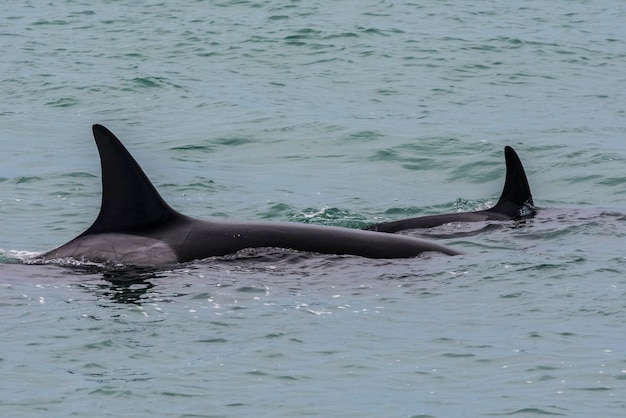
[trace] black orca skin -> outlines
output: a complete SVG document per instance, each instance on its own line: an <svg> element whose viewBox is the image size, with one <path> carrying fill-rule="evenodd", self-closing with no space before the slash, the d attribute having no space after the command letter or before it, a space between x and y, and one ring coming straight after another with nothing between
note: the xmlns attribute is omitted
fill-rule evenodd
<svg viewBox="0 0 626 418"><path fill-rule="evenodd" d="M106 128L100 125L93 125L93 133L100 154L102 171L102 202L99 214L93 224L80 235L67 243L39 257L46 261L71 258L76 260L103 263L112 263L136 266L163 266L216 256L232 254L244 249L269 247L327 254L341 254L375 258L409 258L430 251L457 256L458 251L436 243L412 237L346 228L283 222L254 222L206 221L186 216L172 209L161 197L135 160L117 138Z"/></svg>

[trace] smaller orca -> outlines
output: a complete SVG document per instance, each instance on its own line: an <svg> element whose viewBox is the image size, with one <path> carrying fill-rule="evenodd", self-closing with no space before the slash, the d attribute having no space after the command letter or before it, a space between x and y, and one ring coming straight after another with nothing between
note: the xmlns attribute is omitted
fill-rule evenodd
<svg viewBox="0 0 626 418"><path fill-rule="evenodd" d="M461 253L446 246L417 238L347 228L283 222L255 222L205 221L186 216L174 210L163 200L141 168L119 140L107 129L100 125L93 125L93 133L101 159L102 177L102 202L99 214L94 222L86 231L67 243L39 257L44 261L71 259L90 262L119 264L142 267L162 266L216 256L229 255L248 248L277 248L326 254L353 255L371 258L411 258L429 250L455 256Z"/></svg>
<svg viewBox="0 0 626 418"><path fill-rule="evenodd" d="M431 228L453 222L477 222L493 220L515 220L529 218L535 215L536 211L527 178L522 164L516 152L510 146L506 146L504 150L506 165L506 178L502 193L496 205L486 210L437 215L424 216L374 224L364 229L374 231L392 233L406 230Z"/></svg>

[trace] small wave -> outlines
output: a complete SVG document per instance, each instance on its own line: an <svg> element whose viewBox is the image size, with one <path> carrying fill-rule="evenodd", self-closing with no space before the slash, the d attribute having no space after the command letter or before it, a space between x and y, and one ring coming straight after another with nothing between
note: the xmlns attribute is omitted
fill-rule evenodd
<svg viewBox="0 0 626 418"><path fill-rule="evenodd" d="M365 227L368 222L366 218L356 213L342 209L325 206L320 209L310 208L297 213L291 216L290 221L294 222L320 224L326 225L339 226L359 229Z"/></svg>
<svg viewBox="0 0 626 418"><path fill-rule="evenodd" d="M564 409L553 406L549 408L554 410L548 410L548 408L524 408L505 413L500 415L507 415L511 416L520 415L551 415L562 416L566 415Z"/></svg>
<svg viewBox="0 0 626 418"><path fill-rule="evenodd" d="M391 207L385 210L383 214L387 217L392 218L414 217L421 216L435 215L443 213L466 212L482 210L492 207L495 204L490 200L470 200L461 198L457 198L454 202L440 204L423 207L410 206L404 207Z"/></svg>
<svg viewBox="0 0 626 418"><path fill-rule="evenodd" d="M37 257L41 253L35 252L15 250L7 250L0 249L0 264L12 264L27 263L31 260Z"/></svg>
<svg viewBox="0 0 626 418"><path fill-rule="evenodd" d="M62 108L74 106L78 105L81 102L77 99L72 97L62 97L48 102L47 101L46 105L54 107L60 107Z"/></svg>
<svg viewBox="0 0 626 418"><path fill-rule="evenodd" d="M89 261L79 260L69 257L53 259L45 259L40 257L40 253L30 253L29 256L21 260L24 264L35 265L56 265L64 267L78 267L102 269L106 269L107 265L102 263L98 263Z"/></svg>
<svg viewBox="0 0 626 418"><path fill-rule="evenodd" d="M136 86L142 88L152 88L159 87L164 83L164 79L159 77L136 77L130 81Z"/></svg>
<svg viewBox="0 0 626 418"><path fill-rule="evenodd" d="M20 262L30 265L51 265L65 267L75 268L79 270L113 272L117 272L134 271L140 269L151 269L151 267L138 267L133 265L113 262L97 262L88 260L78 259L67 257L51 259L45 259L41 257L41 253L25 252L20 252Z"/></svg>
<svg viewBox="0 0 626 418"><path fill-rule="evenodd" d="M15 183L18 184L28 183L37 182L43 180L41 177L35 176L22 176L15 179Z"/></svg>

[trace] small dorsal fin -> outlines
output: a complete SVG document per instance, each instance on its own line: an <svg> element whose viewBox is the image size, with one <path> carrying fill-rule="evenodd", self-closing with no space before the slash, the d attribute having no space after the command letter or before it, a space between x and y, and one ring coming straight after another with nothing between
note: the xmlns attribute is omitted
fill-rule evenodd
<svg viewBox="0 0 626 418"><path fill-rule="evenodd" d="M506 175L505 182L502 193L497 204L488 211L495 212L506 215L512 218L521 218L534 215L535 209L529 184L522 164L516 152L510 146L506 146L504 150L506 163Z"/></svg>
<svg viewBox="0 0 626 418"><path fill-rule="evenodd" d="M102 202L99 215L92 225L83 235L95 233L112 232L130 232L159 225L168 221L179 215L163 200L141 168L119 140L107 128L96 124L92 129L101 159L102 175Z"/></svg>

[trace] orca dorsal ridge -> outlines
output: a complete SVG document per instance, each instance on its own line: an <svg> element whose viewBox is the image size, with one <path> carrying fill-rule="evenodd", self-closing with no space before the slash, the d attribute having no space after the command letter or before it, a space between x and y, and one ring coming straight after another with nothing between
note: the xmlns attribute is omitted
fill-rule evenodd
<svg viewBox="0 0 626 418"><path fill-rule="evenodd" d="M108 232L129 233L160 225L180 215L165 202L154 187L139 165L114 134L102 125L95 124L92 129L100 156L102 173L102 201L99 215L92 225L82 235Z"/></svg>
<svg viewBox="0 0 626 418"><path fill-rule="evenodd" d="M505 182L502 193L496 205L487 211L498 213L510 217L511 219L524 218L534 215L536 211L526 174L522 164L517 154L512 147L506 146L504 150L506 165L506 173Z"/></svg>

